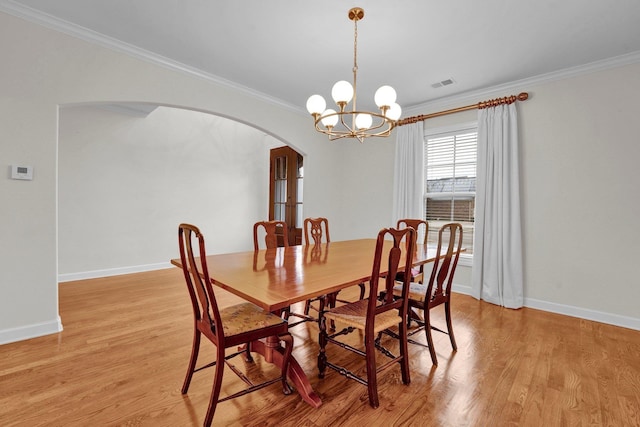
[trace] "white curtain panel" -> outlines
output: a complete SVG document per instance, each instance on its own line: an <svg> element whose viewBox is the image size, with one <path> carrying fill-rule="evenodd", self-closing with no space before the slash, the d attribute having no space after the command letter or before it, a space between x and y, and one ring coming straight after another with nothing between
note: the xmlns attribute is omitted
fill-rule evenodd
<svg viewBox="0 0 640 427"><path fill-rule="evenodd" d="M398 219L411 218L419 219L424 218L423 186L424 182L424 126L422 122L401 126L396 129L396 139L394 173L392 218L392 227L396 225Z"/></svg>
<svg viewBox="0 0 640 427"><path fill-rule="evenodd" d="M478 116L478 147L475 228L472 279L472 295L476 298L509 308L519 308L523 306L523 268L521 219L520 206L517 113L515 103L479 110Z"/></svg>

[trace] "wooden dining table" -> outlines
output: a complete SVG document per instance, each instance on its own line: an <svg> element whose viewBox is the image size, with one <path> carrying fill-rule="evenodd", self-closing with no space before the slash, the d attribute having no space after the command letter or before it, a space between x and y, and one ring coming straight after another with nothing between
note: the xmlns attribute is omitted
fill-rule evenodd
<svg viewBox="0 0 640 427"><path fill-rule="evenodd" d="M334 293L350 286L369 281L371 275L376 239L360 239L325 243L318 245L304 245L235 253L210 255L205 257L212 283L271 312L282 310L297 302ZM290 362L288 375L303 399L312 406L319 407L322 402L318 395L313 391L308 378L293 356ZM262 354L266 361L282 366L282 349L276 336L272 338L250 344L253 351ZM417 266L436 260L436 246L418 244L413 255L413 265ZM180 259L172 259L171 264L183 268ZM386 251L393 245L388 241ZM385 273L383 265L381 274Z"/></svg>

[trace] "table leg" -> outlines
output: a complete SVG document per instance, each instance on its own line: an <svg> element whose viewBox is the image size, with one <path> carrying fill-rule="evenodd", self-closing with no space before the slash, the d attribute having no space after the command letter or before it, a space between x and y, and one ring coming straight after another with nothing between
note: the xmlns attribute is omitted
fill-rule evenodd
<svg viewBox="0 0 640 427"><path fill-rule="evenodd" d="M321 407L322 401L312 388L308 378L296 359L292 356L289 364L288 377L293 383L296 389L304 401L316 408ZM269 362L281 368L283 361L282 348L277 337L270 337L265 341L255 341L251 343L251 350L260 354Z"/></svg>

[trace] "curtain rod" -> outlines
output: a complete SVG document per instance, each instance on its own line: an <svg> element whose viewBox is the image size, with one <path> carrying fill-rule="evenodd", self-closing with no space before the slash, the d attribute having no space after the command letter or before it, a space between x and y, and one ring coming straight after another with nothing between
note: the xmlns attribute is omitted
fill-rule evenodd
<svg viewBox="0 0 640 427"><path fill-rule="evenodd" d="M415 123L432 118L469 110L476 109L480 109L497 106L503 104L510 104L516 101L524 101L528 99L528 92L523 92L517 95L512 95L508 97L498 98L486 101L482 101L475 104L434 113L409 117L398 121L397 126Z"/></svg>

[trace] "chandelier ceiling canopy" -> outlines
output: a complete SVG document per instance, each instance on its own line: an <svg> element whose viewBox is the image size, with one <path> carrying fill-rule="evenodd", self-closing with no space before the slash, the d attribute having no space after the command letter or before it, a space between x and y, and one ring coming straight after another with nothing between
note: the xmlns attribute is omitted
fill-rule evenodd
<svg viewBox="0 0 640 427"><path fill-rule="evenodd" d="M347 81L343 80L334 84L331 93L338 109L327 109L325 99L320 95L313 95L308 98L306 105L308 111L313 117L316 130L328 135L330 140L345 138L356 138L362 143L366 137L388 137L401 115L401 108L396 102L396 91L390 86L386 85L382 86L375 92L374 100L379 109L377 112L357 110L357 37L358 33L357 24L365 16L362 8L355 7L349 10L348 16L350 20L354 22L354 50L353 73L353 85ZM351 109L346 108L351 101Z"/></svg>

